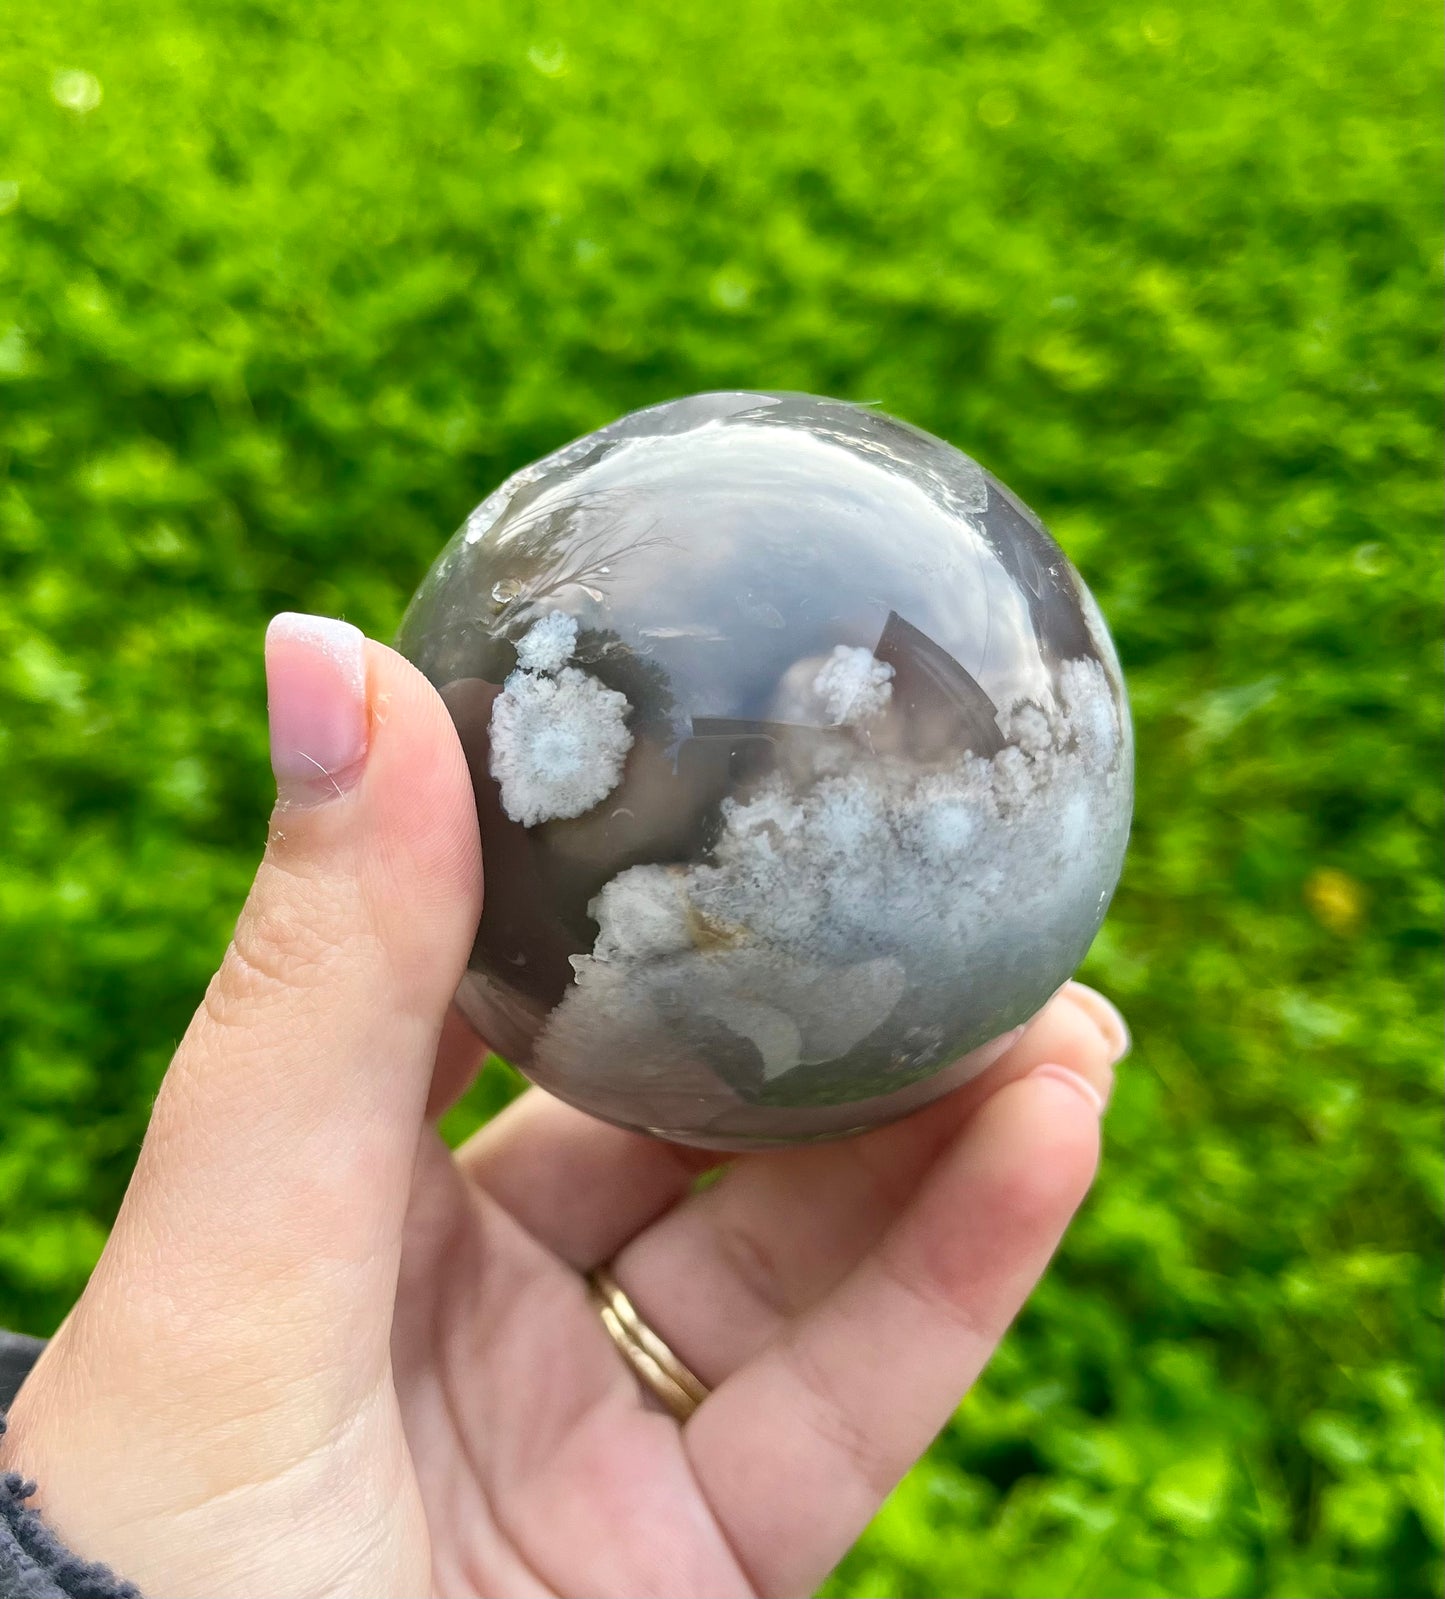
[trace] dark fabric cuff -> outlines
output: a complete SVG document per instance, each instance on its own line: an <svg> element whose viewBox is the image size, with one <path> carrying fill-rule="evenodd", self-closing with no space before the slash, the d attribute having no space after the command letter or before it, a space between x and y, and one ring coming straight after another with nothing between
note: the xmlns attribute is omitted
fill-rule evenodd
<svg viewBox="0 0 1445 1599"><path fill-rule="evenodd" d="M115 1576L107 1566L83 1561L64 1546L38 1514L24 1503L36 1492L36 1485L14 1472L0 1475L0 1599L141 1599L139 1589ZM6 1431L5 1412L45 1344L42 1340L0 1332L0 1436Z"/></svg>

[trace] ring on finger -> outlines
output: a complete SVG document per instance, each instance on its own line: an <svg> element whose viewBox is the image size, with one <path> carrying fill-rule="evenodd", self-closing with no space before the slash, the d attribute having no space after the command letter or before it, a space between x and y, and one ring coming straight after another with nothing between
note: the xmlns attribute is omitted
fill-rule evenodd
<svg viewBox="0 0 1445 1599"><path fill-rule="evenodd" d="M644 1321L611 1272L610 1265L602 1265L587 1274L588 1295L613 1342L643 1386L681 1423L687 1421L710 1391Z"/></svg>

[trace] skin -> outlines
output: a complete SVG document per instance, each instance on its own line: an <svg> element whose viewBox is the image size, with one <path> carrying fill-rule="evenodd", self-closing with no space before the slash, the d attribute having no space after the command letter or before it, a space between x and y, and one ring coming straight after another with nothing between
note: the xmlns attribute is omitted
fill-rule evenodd
<svg viewBox="0 0 1445 1599"><path fill-rule="evenodd" d="M445 708L424 679L387 648L366 645L367 750L355 770L284 782L262 863L233 940L162 1084L132 1182L94 1275L14 1403L0 1465L39 1479L38 1508L76 1551L108 1563L150 1595L533 1595L720 1596L806 1594L837 1561L967 1392L1053 1253L1097 1166L1100 1113L1127 1036L1112 1006L1069 984L985 1076L904 1122L840 1144L735 1159L717 1184L693 1191L708 1157L598 1124L534 1090L452 1155L433 1122L474 1073L482 1048L449 1006L480 914L482 867L467 769ZM585 1297L581 1272L607 1259L639 1310L713 1392L683 1427L643 1394Z"/></svg>

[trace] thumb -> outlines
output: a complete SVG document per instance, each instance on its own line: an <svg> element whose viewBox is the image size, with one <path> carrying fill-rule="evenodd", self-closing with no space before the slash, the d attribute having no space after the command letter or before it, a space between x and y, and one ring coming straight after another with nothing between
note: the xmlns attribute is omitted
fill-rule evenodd
<svg viewBox="0 0 1445 1599"><path fill-rule="evenodd" d="M271 1336L304 1336L345 1325L347 1354L362 1354L355 1340L373 1339L383 1357L389 1312L412 1173L440 1032L475 934L481 899L481 864L472 789L459 741L439 696L409 663L346 623L283 613L267 630L266 657L273 766L279 791L264 857L224 959L163 1083L113 1242L125 1264L128 1303L137 1303L140 1276L190 1318L221 1306L233 1328L240 1308L260 1304Z"/></svg>

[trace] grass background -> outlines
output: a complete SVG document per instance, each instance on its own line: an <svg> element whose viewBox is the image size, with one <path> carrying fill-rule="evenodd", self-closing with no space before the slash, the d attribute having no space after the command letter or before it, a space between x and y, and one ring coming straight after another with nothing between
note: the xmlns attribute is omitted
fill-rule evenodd
<svg viewBox="0 0 1445 1599"><path fill-rule="evenodd" d="M157 1079L220 951L260 850L269 798L260 637L277 608L341 613L384 638L445 535L508 470L633 406L713 386L788 387L874 401L976 453L1048 520L1105 605L1133 688L1140 760L1137 830L1123 889L1085 971L1128 1009L1138 1040L1109 1117L1106 1171L1062 1258L976 1393L830 1584L836 1595L1428 1595L1441 1586L1439 639L1439 21L1423 0L1258 0L1248 8L1110 0L686 5L383 0L44 0L0 17L0 1323L49 1332L83 1283L124 1185ZM451 1125L458 1134L510 1090L494 1069Z"/></svg>

